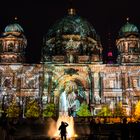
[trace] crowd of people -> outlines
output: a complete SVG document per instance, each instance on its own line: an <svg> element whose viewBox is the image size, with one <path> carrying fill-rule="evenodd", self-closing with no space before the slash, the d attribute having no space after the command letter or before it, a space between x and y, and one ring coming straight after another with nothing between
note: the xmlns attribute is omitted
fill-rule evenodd
<svg viewBox="0 0 140 140"><path fill-rule="evenodd" d="M139 121L135 122L127 122L127 119L125 118L123 118L121 123L116 125L118 125L118 128L116 129L111 129L111 127L107 130L105 130L105 128L107 129L107 125L110 125L110 124L107 124L104 120L104 123L101 123L100 119L98 118L98 119L94 120L96 119L91 119L90 124L90 133L89 140L95 139L93 140L100 140L105 134L107 138L108 136L108 140L138 140L140 139L139 137L140 123ZM116 124L112 124L111 125L115 125ZM115 128L115 127L116 126L112 127ZM106 134L104 133L107 132ZM104 125L104 128L103 126Z"/></svg>
<svg viewBox="0 0 140 140"><path fill-rule="evenodd" d="M115 124L108 124L105 119L103 123L100 118L90 118L89 124L90 132L90 133L88 137L89 140L100 140L105 138L105 140L138 140L140 139L139 137L140 123L139 121L135 122L127 122L127 119L125 118L123 118L121 123ZM15 140L15 134L17 130L16 131L17 122L6 117L1 117L0 120L0 140ZM59 128L61 140L66 140L67 134L67 128L69 124L65 122L61 122L61 124ZM79 136L80 138L80 135Z"/></svg>
<svg viewBox="0 0 140 140"><path fill-rule="evenodd" d="M0 118L0 140L14 140L14 136L16 129L15 125L17 124L15 124L16 122L12 120L12 121L5 117L4 118Z"/></svg>

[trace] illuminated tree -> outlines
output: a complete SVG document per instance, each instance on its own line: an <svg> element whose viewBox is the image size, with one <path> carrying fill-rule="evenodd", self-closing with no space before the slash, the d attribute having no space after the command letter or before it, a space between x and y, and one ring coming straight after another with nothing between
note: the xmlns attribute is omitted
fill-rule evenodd
<svg viewBox="0 0 140 140"><path fill-rule="evenodd" d="M82 103L79 109L76 113L78 116L82 116L86 117L87 116L91 116L91 113L88 109L88 105L86 103Z"/></svg>
<svg viewBox="0 0 140 140"><path fill-rule="evenodd" d="M7 116L7 117L11 118L15 118L19 117L20 113L20 109L16 102L17 101L12 101L6 110Z"/></svg>
<svg viewBox="0 0 140 140"><path fill-rule="evenodd" d="M120 116L118 117L125 116L126 116L126 112L123 108L122 106L122 102L119 102L114 109L114 111L113 115L116 116Z"/></svg>
<svg viewBox="0 0 140 140"><path fill-rule="evenodd" d="M101 110L98 112L97 116L112 116L112 112L108 105L104 105L106 106L103 106Z"/></svg>
<svg viewBox="0 0 140 140"><path fill-rule="evenodd" d="M0 117L1 117L3 112L4 112L2 108L2 104L0 104Z"/></svg>
<svg viewBox="0 0 140 140"><path fill-rule="evenodd" d="M45 109L43 111L43 117L52 117L56 116L55 108L55 104L51 103L49 104L47 104Z"/></svg>
<svg viewBox="0 0 140 140"><path fill-rule="evenodd" d="M37 101L33 100L31 102L30 100L27 104L25 115L27 118L38 118L40 115L40 106L39 106Z"/></svg>
<svg viewBox="0 0 140 140"><path fill-rule="evenodd" d="M134 114L137 121L138 120L140 119L140 100L136 105Z"/></svg>

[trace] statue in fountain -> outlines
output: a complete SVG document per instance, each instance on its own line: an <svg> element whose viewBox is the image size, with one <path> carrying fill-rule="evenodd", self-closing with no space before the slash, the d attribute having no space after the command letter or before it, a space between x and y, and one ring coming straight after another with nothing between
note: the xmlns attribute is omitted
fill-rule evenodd
<svg viewBox="0 0 140 140"><path fill-rule="evenodd" d="M80 100L83 100L83 98L81 94L76 90L75 90L74 86L73 88L71 84L71 87L69 82L69 85L67 85L64 91L60 94L59 101L59 116L69 116L76 117L76 113L79 109L81 102L80 104Z"/></svg>
<svg viewBox="0 0 140 140"><path fill-rule="evenodd" d="M59 114L60 116L65 115L63 116L68 116L68 107L69 107L67 98L67 94L66 89L65 91L61 93L59 103Z"/></svg>
<svg viewBox="0 0 140 140"><path fill-rule="evenodd" d="M69 115L75 117L76 117L76 113L78 110L80 106L80 101L79 101L77 96L75 92L73 90L72 93L68 95L69 109Z"/></svg>
<svg viewBox="0 0 140 140"><path fill-rule="evenodd" d="M62 140L66 140L66 135L69 139L70 138L74 137L75 132L74 131L74 121L73 117L77 115L73 115L76 114L77 108L79 108L80 104L80 101L77 103L77 100L79 100L77 97L78 93L77 94L75 88L73 88L73 84L72 82L68 82L70 83L66 84L64 89L61 93L60 91L59 102L59 115L58 119L56 123L56 131L52 130L54 131L53 137L57 137L58 138L61 133L61 138ZM67 126L67 130L68 130L66 134L66 128ZM71 109L71 113L69 112ZM66 122L68 123L63 123ZM60 134L59 132L60 129Z"/></svg>

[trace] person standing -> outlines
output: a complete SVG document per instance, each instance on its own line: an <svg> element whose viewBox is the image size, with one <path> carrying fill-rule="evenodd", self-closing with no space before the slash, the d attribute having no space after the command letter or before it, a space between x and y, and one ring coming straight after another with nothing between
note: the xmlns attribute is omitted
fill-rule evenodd
<svg viewBox="0 0 140 140"><path fill-rule="evenodd" d="M67 133L66 128L68 125L68 123L62 121L60 126L59 129L60 130L61 140L66 140L66 135Z"/></svg>
<svg viewBox="0 0 140 140"><path fill-rule="evenodd" d="M123 122L121 125L121 140L129 140L129 130L127 122L127 119L125 118L124 117Z"/></svg>

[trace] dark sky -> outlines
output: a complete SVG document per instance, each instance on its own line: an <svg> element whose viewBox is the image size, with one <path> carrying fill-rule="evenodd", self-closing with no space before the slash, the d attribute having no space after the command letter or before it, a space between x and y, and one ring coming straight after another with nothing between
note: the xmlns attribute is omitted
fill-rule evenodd
<svg viewBox="0 0 140 140"><path fill-rule="evenodd" d="M67 13L67 9L70 5L70 0L50 0L42 1L28 0L20 1L22 0L15 1L13 0L9 2L7 1L1 3L0 10L0 32L3 32L4 29L7 24L12 23L15 16L19 17L18 18L18 22L23 28L25 32L25 34L28 40L28 44L26 52L27 61L33 63L39 62L40 61L40 57L42 45L43 36L46 34L50 26L54 24L56 20L62 18ZM135 23L140 30L140 5L134 0L129 1L127 0L73 0L72 6L76 7L78 15L87 19L94 27L96 31L99 35L100 36L102 45L105 51L106 52L108 45L108 33L110 32L111 33L112 47L116 48L115 47L115 39L120 28L126 21L126 17L130 17L130 22Z"/></svg>

